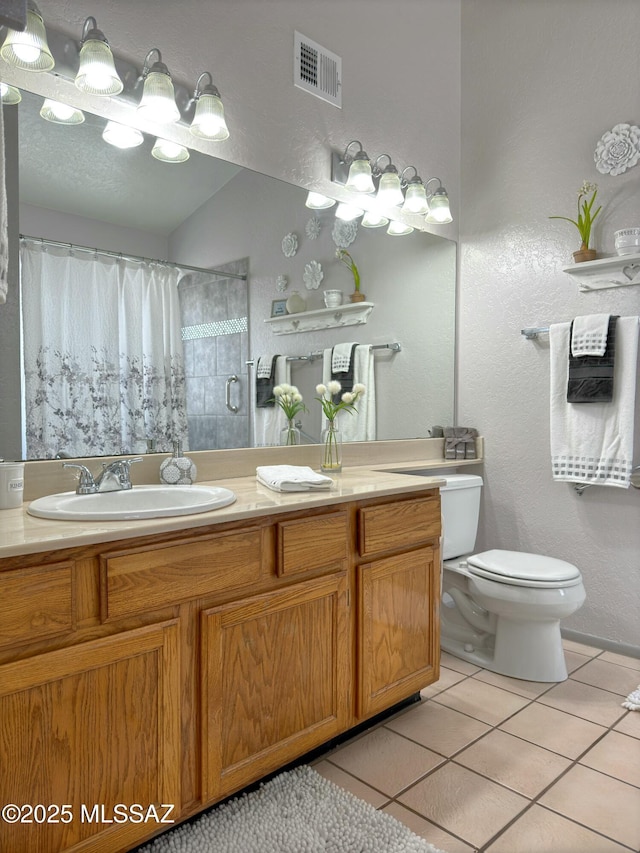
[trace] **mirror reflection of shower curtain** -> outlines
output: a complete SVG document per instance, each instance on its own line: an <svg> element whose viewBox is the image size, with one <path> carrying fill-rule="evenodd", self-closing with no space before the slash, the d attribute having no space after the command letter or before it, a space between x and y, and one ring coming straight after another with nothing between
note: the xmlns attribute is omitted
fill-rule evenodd
<svg viewBox="0 0 640 853"><path fill-rule="evenodd" d="M156 450L169 450L175 437L187 444L187 431L184 365L177 287L180 271L158 263L144 264L104 255L58 248L23 238L21 242L21 266L25 384L25 422L27 459L50 458L59 454L73 456L113 455L146 452L148 440L156 440Z"/></svg>

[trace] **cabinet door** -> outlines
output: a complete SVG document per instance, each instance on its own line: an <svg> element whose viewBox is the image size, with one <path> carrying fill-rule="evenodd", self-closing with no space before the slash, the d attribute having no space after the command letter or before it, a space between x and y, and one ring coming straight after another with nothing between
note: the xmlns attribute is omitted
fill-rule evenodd
<svg viewBox="0 0 640 853"><path fill-rule="evenodd" d="M439 662L439 550L433 546L358 566L359 613L358 618L358 660L359 670L358 713L360 717L367 717L391 707L437 679Z"/></svg>
<svg viewBox="0 0 640 853"><path fill-rule="evenodd" d="M102 852L128 849L160 827L154 818L143 821L128 810L131 805L157 806L158 823L166 815L162 803L176 806L167 818L176 817L180 806L180 772L179 677L176 621L170 621L0 666L0 803L20 806L22 819L30 822L3 823L0 827L0 850L15 853L50 853L65 850ZM26 804L37 806L31 813Z"/></svg>
<svg viewBox="0 0 640 853"><path fill-rule="evenodd" d="M203 613L203 749L203 798L209 801L235 791L328 740L346 727L350 707L351 658L346 575L342 573L294 585L278 592L261 595L237 604L213 608Z"/></svg>

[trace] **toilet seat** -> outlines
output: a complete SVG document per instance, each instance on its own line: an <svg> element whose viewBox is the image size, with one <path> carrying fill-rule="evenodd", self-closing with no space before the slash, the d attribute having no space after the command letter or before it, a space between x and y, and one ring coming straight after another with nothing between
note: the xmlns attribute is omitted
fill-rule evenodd
<svg viewBox="0 0 640 853"><path fill-rule="evenodd" d="M560 588L574 586L582 582L582 577L576 566L559 559L524 552L501 550L489 550L467 558L467 566L470 574L485 578L499 583L532 588Z"/></svg>

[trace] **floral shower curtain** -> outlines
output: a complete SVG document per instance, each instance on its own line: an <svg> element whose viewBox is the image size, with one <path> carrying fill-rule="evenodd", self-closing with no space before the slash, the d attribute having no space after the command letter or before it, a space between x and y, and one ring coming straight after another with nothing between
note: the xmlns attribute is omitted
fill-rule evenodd
<svg viewBox="0 0 640 853"><path fill-rule="evenodd" d="M157 450L169 450L174 439L181 440L186 450L188 440L184 365L177 283L181 273L174 267L157 263L143 263L82 251L57 248L23 238L21 245L26 441L27 458L133 454L147 451L147 440L155 440Z"/></svg>

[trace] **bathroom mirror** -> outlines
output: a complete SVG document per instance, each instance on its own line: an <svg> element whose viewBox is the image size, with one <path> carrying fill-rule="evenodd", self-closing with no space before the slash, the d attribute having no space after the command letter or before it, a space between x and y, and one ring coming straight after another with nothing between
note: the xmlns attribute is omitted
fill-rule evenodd
<svg viewBox="0 0 640 853"><path fill-rule="evenodd" d="M239 411L206 415L218 422L208 446L199 432L190 449L213 449L251 444L251 368L245 364L263 354L305 355L348 340L374 344L401 343L400 353L382 352L376 356L378 439L428 437L432 425L452 423L454 403L455 310L456 248L454 242L420 231L405 237L389 237L380 229L357 228L357 237L348 246L362 273L362 290L375 306L366 325L276 336L268 323L272 301L298 290L307 300L307 309L323 308L322 289L342 289L346 301L353 285L347 269L335 259L334 211L312 211L305 207L306 190L193 150L187 164L162 164L149 155L154 138L147 138L139 148L120 152L100 139L105 120L87 114L84 124L73 128L49 123L38 116L43 97L24 91L20 110L20 233L209 269L247 268L248 331L235 333L233 343L210 342L229 375L239 377L230 390ZM304 387L311 411L302 422L312 439L320 433L319 406L310 401L316 383L321 380L321 361L295 362L291 380ZM206 396L223 400L227 389L219 376L213 394L207 377L198 376L191 382L195 413L201 412ZM312 260L322 265L323 277L317 288L305 285L305 269ZM296 234L298 249L294 256L285 256L281 241L289 233ZM190 296L191 326L195 309L197 285ZM187 283L198 284L197 273L187 271ZM79 143L82 132L90 141ZM209 291L208 304L217 299Z"/></svg>

